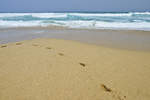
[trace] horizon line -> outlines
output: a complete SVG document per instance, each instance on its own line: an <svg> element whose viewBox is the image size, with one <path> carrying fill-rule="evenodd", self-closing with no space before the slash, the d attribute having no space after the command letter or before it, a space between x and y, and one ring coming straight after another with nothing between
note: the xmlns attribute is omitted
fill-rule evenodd
<svg viewBox="0 0 150 100"><path fill-rule="evenodd" d="M150 10L148 11L0 11L0 13L124 13L137 12L150 12Z"/></svg>

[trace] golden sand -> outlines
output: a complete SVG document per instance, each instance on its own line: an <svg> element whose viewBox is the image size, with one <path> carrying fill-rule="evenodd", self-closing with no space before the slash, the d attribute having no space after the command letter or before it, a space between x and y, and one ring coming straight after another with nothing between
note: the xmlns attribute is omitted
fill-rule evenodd
<svg viewBox="0 0 150 100"><path fill-rule="evenodd" d="M36 40L25 41L14 43L2 45L0 47L0 100L150 100L150 52L139 51L119 50L121 49L108 48L71 41L66 40L44 39L34 39Z"/></svg>

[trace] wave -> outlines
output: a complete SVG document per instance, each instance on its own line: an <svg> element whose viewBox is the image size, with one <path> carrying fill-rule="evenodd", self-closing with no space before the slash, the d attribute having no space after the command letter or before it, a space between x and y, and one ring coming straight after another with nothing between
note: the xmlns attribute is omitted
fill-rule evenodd
<svg viewBox="0 0 150 100"><path fill-rule="evenodd" d="M36 14L37 15L33 14L25 14L23 15L16 15L18 16L13 15L4 17L0 17L0 20L7 21L28 21L43 20L55 20L62 21L66 20L64 21L75 20L82 20L87 21L91 20L98 21L115 22L133 22L137 20L139 21L142 20L140 21L145 21L150 22L150 15L133 15L132 13L132 17L122 16L124 15L120 16L111 16L107 17L109 16L106 17L104 13L103 17L101 14L101 16L97 16L97 14L91 14L91 17L90 14L78 14L80 15L76 14L59 15L51 16L52 17L48 16L44 17L44 15Z"/></svg>
<svg viewBox="0 0 150 100"><path fill-rule="evenodd" d="M60 13L0 13L0 17L10 17L23 16L30 16L42 18L47 18L60 17L66 17L66 14Z"/></svg>
<svg viewBox="0 0 150 100"><path fill-rule="evenodd" d="M95 21L66 21L68 22L64 21L47 21L49 22L45 21L47 22L39 21L29 21L25 22L19 21L20 22L12 21L0 21L0 26L1 28L6 27L31 27L38 26L45 27L53 25L56 26L60 26L74 28L82 28L97 29L127 29L148 30L150 31L150 23L144 22L140 23L134 22L136 23L121 23L115 22L111 23L107 22Z"/></svg>
<svg viewBox="0 0 150 100"><path fill-rule="evenodd" d="M42 26L42 27L51 25L64 26L75 28L117 28L136 29L146 29L150 30L150 12L131 12L127 13L0 13L0 27L23 27Z"/></svg>
<svg viewBox="0 0 150 100"><path fill-rule="evenodd" d="M56 18L63 17L67 17L67 15L78 16L91 17L89 16L93 17L91 16L95 17L93 16L98 17L104 16L109 17L117 17L126 16L141 15L150 15L150 12L130 12L128 13L0 13L0 18L5 17L9 17L24 16L31 16L41 18Z"/></svg>

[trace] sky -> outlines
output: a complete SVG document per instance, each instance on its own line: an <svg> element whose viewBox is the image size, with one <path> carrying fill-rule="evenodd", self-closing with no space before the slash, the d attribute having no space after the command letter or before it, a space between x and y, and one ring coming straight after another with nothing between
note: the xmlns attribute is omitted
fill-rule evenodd
<svg viewBox="0 0 150 100"><path fill-rule="evenodd" d="M150 11L150 0L0 0L0 12L49 12L60 11L58 12L65 11L78 11L85 12L83 11L96 12L125 12L138 11L136 12L145 11Z"/></svg>

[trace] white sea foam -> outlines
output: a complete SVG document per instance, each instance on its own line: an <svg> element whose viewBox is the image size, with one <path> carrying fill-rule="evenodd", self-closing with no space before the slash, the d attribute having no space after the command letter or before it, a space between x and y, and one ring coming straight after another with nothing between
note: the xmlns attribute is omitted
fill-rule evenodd
<svg viewBox="0 0 150 100"><path fill-rule="evenodd" d="M0 13L0 17L12 17L21 16L25 16L30 15L34 17L45 18L50 18L63 17L67 17L67 14L63 13Z"/></svg>
<svg viewBox="0 0 150 100"><path fill-rule="evenodd" d="M150 15L150 12L130 12L133 14L145 14Z"/></svg>
<svg viewBox="0 0 150 100"><path fill-rule="evenodd" d="M92 13L91 14L87 13L0 13L0 17L10 17L23 16L30 15L34 17L45 18L50 18L63 17L67 17L67 15L82 16L88 16L86 17L91 16L109 16L107 17L112 16L130 16L134 13ZM150 14L149 12L145 12L147 13L142 13L144 14ZM139 12L135 13L136 14L141 14L141 13L137 13Z"/></svg>
<svg viewBox="0 0 150 100"><path fill-rule="evenodd" d="M139 23L135 22L137 23L121 23L115 22L111 23L107 22L95 21L70 21L66 22L61 22L65 24L63 25L68 27L75 28L101 28L114 29L118 29L116 28L121 29L143 29L150 30L150 23L145 22Z"/></svg>
<svg viewBox="0 0 150 100"><path fill-rule="evenodd" d="M41 21L29 21L25 22L21 21L0 21L0 27L24 27L37 26L41 26L43 25L39 22Z"/></svg>
<svg viewBox="0 0 150 100"><path fill-rule="evenodd" d="M63 17L67 17L67 14L63 13L31 13L32 16L34 17L45 18L54 18ZM30 14L29 14L29 15L30 15Z"/></svg>
<svg viewBox="0 0 150 100"><path fill-rule="evenodd" d="M19 21L15 22L17 21L0 21L0 27L25 27L40 26L44 26L42 27L46 26L44 27L51 25L61 26L73 28L93 28L97 29L96 28L117 29L137 29L150 30L150 23L145 22L139 23L119 23L115 22L111 23L107 22L93 21L55 21L55 24L54 22L52 23L43 23L40 21L26 21L28 22Z"/></svg>
<svg viewBox="0 0 150 100"><path fill-rule="evenodd" d="M115 14L111 13L103 13L101 14L97 13L93 14L81 13L72 13L74 14L71 13L70 15L83 16L109 16L107 17L116 16L131 16L133 14L131 13L113 13Z"/></svg>
<svg viewBox="0 0 150 100"><path fill-rule="evenodd" d="M0 17L12 17L19 16L30 15L27 13L0 13Z"/></svg>
<svg viewBox="0 0 150 100"><path fill-rule="evenodd" d="M132 12L128 13L0 13L0 28L5 27L25 27L40 26L44 27L45 26L53 25L69 27L74 28L94 28L119 29L131 29L150 30L150 12Z"/></svg>

